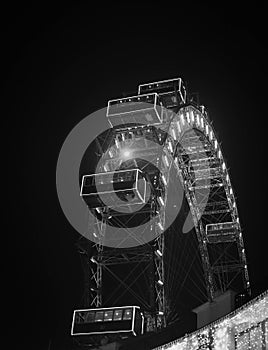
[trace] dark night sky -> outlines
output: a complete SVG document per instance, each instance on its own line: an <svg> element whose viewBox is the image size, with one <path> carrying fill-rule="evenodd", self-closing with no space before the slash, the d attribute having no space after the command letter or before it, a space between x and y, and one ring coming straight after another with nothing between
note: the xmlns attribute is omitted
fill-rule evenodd
<svg viewBox="0 0 268 350"><path fill-rule="evenodd" d="M120 97L124 93L135 93L139 83L181 76L187 81L190 91L199 92L201 102L207 107L222 145L236 196L245 242L253 293L257 294L267 288L266 254L267 242L265 222L267 217L265 195L266 174L265 167L267 134L264 127L267 118L265 93L267 77L266 72L267 52L263 28L263 8L230 9L227 5L214 8L189 7L182 8L171 3L162 3L160 9L157 4L120 6L105 8L104 2L100 7L65 5L61 8L44 4L37 7L31 6L9 7L4 10L3 15L6 19L4 39L6 66L2 65L8 105L8 127L11 143L13 173L19 174L20 190L12 204L10 220L13 226L10 232L13 248L10 267L10 280L6 288L15 292L12 303L22 311L21 330L28 321L26 338L32 337L32 349L46 349L51 338L51 350L61 349L68 336L72 311L80 301L83 290L83 276L79 258L74 245L78 237L63 215L57 199L55 183L56 162L62 144L69 131L82 119L95 110L106 106L108 99Z"/></svg>

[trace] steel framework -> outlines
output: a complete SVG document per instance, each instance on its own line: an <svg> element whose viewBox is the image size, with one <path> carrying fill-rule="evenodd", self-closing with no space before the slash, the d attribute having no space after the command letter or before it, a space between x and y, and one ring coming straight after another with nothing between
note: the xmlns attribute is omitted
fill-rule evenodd
<svg viewBox="0 0 268 350"><path fill-rule="evenodd" d="M104 205L96 206L92 209L96 217L94 228L89 228L97 239L94 245L83 238L79 239L78 246L85 273L85 306L103 307L103 275L107 270L127 290L133 294L147 314L147 330L158 329L166 326L169 306L166 296L169 287L165 277L165 239L166 207L171 167L175 168L185 193L193 220L201 259L208 300L213 300L216 294L232 288L242 287L250 293L250 286L245 251L235 198L226 164L211 122L204 107L190 102L182 80L180 78L139 85L137 96L108 101L107 115L112 127L108 134L97 137L96 143L103 160L98 164L97 173L116 172L120 169L128 169L137 168L142 170L150 186L151 192L146 204L140 211L133 213L130 208L128 212L123 213ZM147 229L151 230L155 239L148 243L139 242L138 246L125 249L104 247L103 239L110 224L127 229L129 220L135 218L139 220L151 218L150 225ZM137 264L142 262L147 263L150 283L150 296L147 300L132 290L131 286L110 270L112 266L132 263ZM126 146L135 149L135 154L129 159L122 159L122 151ZM146 156L147 163L140 161ZM148 102L152 108L145 108Z"/></svg>

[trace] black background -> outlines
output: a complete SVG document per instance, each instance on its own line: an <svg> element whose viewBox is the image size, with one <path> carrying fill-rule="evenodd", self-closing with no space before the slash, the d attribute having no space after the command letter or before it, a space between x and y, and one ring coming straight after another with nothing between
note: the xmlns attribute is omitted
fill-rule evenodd
<svg viewBox="0 0 268 350"><path fill-rule="evenodd" d="M72 4L50 5L44 2L37 5L13 5L3 8L3 59L2 68L6 107L2 121L9 121L3 126L4 136L10 143L9 170L14 186L9 185L8 195L11 200L9 225L5 232L12 242L6 249L8 253L7 264L9 277L4 288L12 297L10 302L16 309L12 324L17 330L9 340L11 349L28 342L24 349L48 349L50 341L50 349L68 349L71 318L72 311L80 302L83 290L83 276L79 258L74 245L78 235L64 217L57 199L55 181L56 162L62 143L72 128L81 120L95 110L106 106L107 100L127 94L136 94L138 84L181 76L187 81L190 91L199 92L200 102L207 107L222 146L235 192L243 230L253 296L267 289L266 168L267 153L266 142L267 136L266 127L267 111L266 82L267 46L266 48L264 9L255 5L234 8L229 4L209 6L193 5L183 6L179 3L154 3L108 6L103 2L96 6Z"/></svg>

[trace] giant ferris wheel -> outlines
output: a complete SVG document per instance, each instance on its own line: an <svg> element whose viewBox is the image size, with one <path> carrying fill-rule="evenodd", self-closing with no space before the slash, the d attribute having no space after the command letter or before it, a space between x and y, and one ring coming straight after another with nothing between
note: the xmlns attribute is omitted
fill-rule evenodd
<svg viewBox="0 0 268 350"><path fill-rule="evenodd" d="M81 237L78 246L85 275L85 288L83 309L75 310L71 334L86 334L86 324L103 324L102 329L91 334L117 333L104 326L115 320L128 320L131 314L140 312L142 328L134 334L157 330L167 326L179 317L177 307L186 289L190 297L205 301L213 301L216 296L230 289L251 293L244 244L235 197L226 163L218 140L207 112L204 107L195 102L189 97L182 79L178 78L139 85L137 95L108 101L107 115L111 128L96 138L92 147L97 150L98 160L89 173L85 173L81 166L81 200L85 200L89 211L95 216L94 223L88 226L90 241ZM86 164L92 148L82 158Z"/></svg>

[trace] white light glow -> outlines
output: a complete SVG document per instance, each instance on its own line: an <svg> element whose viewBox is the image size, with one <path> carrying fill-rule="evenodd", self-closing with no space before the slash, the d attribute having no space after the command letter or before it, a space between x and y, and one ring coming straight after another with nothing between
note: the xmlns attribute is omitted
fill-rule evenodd
<svg viewBox="0 0 268 350"><path fill-rule="evenodd" d="M158 222L158 225L161 230L163 230L163 226L161 222Z"/></svg>
<svg viewBox="0 0 268 350"><path fill-rule="evenodd" d="M190 111L191 119L192 122L194 122L194 115L193 111Z"/></svg>
<svg viewBox="0 0 268 350"><path fill-rule="evenodd" d="M160 250L158 249L157 248L156 253L159 257L162 257L162 254Z"/></svg>
<svg viewBox="0 0 268 350"><path fill-rule="evenodd" d="M176 138L177 140L175 131L172 127L171 132L172 136L174 140L176 140Z"/></svg>
<svg viewBox="0 0 268 350"><path fill-rule="evenodd" d="M181 133L181 129L179 121L177 121L177 126L179 133Z"/></svg>
<svg viewBox="0 0 268 350"><path fill-rule="evenodd" d="M171 153L173 152L173 146L170 140L168 143L168 147Z"/></svg>
<svg viewBox="0 0 268 350"><path fill-rule="evenodd" d="M186 112L186 114L187 122L190 123L190 119L189 112Z"/></svg>
<svg viewBox="0 0 268 350"><path fill-rule="evenodd" d="M129 149L122 149L120 153L121 157L125 159L128 159L132 157L132 151Z"/></svg>
<svg viewBox="0 0 268 350"><path fill-rule="evenodd" d="M129 157L130 155L130 151L127 150L123 152L123 156L125 157Z"/></svg>
<svg viewBox="0 0 268 350"><path fill-rule="evenodd" d="M228 350L235 349L239 350L250 349L267 349L267 337L268 315L268 291L228 315L194 332L170 343L162 345L153 350L187 350L206 349L210 348L207 344L213 344L212 349L217 350Z"/></svg>
<svg viewBox="0 0 268 350"><path fill-rule="evenodd" d="M169 162L167 157L168 156L164 155L164 161L167 167L169 166Z"/></svg>
<svg viewBox="0 0 268 350"><path fill-rule="evenodd" d="M159 200L160 204L163 205L164 205L164 201L162 197L160 195Z"/></svg>

